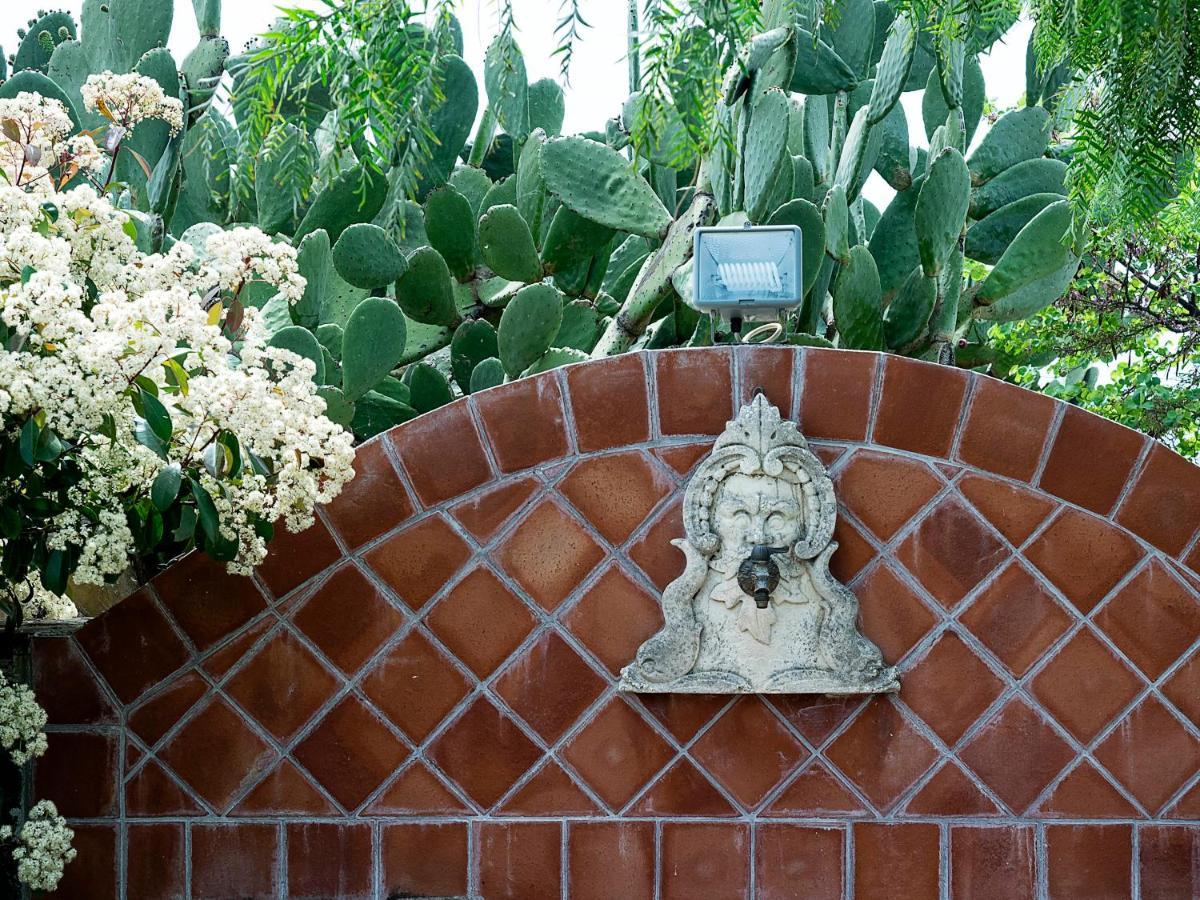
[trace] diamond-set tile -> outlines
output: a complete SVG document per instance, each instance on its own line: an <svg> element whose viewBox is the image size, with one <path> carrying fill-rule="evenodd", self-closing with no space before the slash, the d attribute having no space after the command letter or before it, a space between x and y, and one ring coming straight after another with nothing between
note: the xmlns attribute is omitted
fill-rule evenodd
<svg viewBox="0 0 1200 900"><path fill-rule="evenodd" d="M901 675L901 698L949 745L954 745L1003 690L1004 684L957 634L947 630L919 661Z"/></svg>
<svg viewBox="0 0 1200 900"><path fill-rule="evenodd" d="M948 496L940 501L934 509L903 542L897 550L896 558L945 608L953 607L990 572L1009 556L1009 552L997 536L974 515L966 504L955 496Z"/></svg>
<svg viewBox="0 0 1200 900"><path fill-rule="evenodd" d="M676 762L635 801L627 814L634 816L733 817L739 815L734 807L691 761L681 756Z"/></svg>
<svg viewBox="0 0 1200 900"><path fill-rule="evenodd" d="M415 742L423 741L430 733L470 690L471 685L466 676L419 630L414 630L392 647L367 674L362 681L362 690L388 718Z"/></svg>
<svg viewBox="0 0 1200 900"><path fill-rule="evenodd" d="M869 572L855 590L860 606L860 615L864 634L878 645L885 661L894 665L917 644L937 622L937 616L897 574L887 565L880 563Z"/></svg>
<svg viewBox="0 0 1200 900"><path fill-rule="evenodd" d="M657 504L675 488L675 482L660 465L644 452L630 451L586 459L575 464L557 486L557 490L614 546L623 543Z"/></svg>
<svg viewBox="0 0 1200 900"><path fill-rule="evenodd" d="M881 540L887 541L944 487L944 483L923 463L894 454L859 449L836 474L836 492L840 503Z"/></svg>
<svg viewBox="0 0 1200 900"><path fill-rule="evenodd" d="M1139 800L1149 813L1155 814L1188 778L1200 770L1200 743L1156 697L1148 696L1138 704L1096 748L1095 757Z"/></svg>
<svg viewBox="0 0 1200 900"><path fill-rule="evenodd" d="M293 615L293 622L346 675L353 675L404 622L404 616L385 599L382 592L354 566L348 565L335 571Z"/></svg>
<svg viewBox="0 0 1200 900"><path fill-rule="evenodd" d="M1021 814L1052 780L1074 757L1072 749L1024 699L1016 697L1004 705L979 732L974 735L959 754L960 759L973 769L1014 813Z"/></svg>
<svg viewBox="0 0 1200 900"><path fill-rule="evenodd" d="M1073 636L1037 674L1031 682L1031 690L1044 707L1081 742L1088 743L1142 690L1143 683L1129 667L1117 659L1086 626Z"/></svg>
<svg viewBox="0 0 1200 900"><path fill-rule="evenodd" d="M606 683L556 631L549 630L519 655L497 678L492 689L548 743L554 743L604 691Z"/></svg>
<svg viewBox="0 0 1200 900"><path fill-rule="evenodd" d="M881 699L867 706L832 743L825 754L870 800L882 812L891 808L905 791L932 766L938 757L936 748L908 722L895 704Z"/></svg>
<svg viewBox="0 0 1200 900"><path fill-rule="evenodd" d="M1027 540L1056 507L1056 503L1037 492L1020 487L1008 482L975 473L968 472L956 484L957 489L983 517L1015 546L1020 546Z"/></svg>
<svg viewBox="0 0 1200 900"><path fill-rule="evenodd" d="M562 756L614 812L620 809L671 759L672 749L622 698L613 697L564 748Z"/></svg>
<svg viewBox="0 0 1200 900"><path fill-rule="evenodd" d="M225 691L262 726L279 740L285 742L298 731L337 688L339 681L291 632L281 628L226 684Z"/></svg>
<svg viewBox="0 0 1200 900"><path fill-rule="evenodd" d="M618 565L610 565L586 590L579 600L559 617L564 626L591 651L614 676L633 659L638 647L663 625L660 601L638 584Z"/></svg>
<svg viewBox="0 0 1200 900"><path fill-rule="evenodd" d="M490 699L480 696L435 740L429 751L430 758L483 809L490 809L541 756L541 752L510 717L500 711Z"/></svg>
<svg viewBox="0 0 1200 900"><path fill-rule="evenodd" d="M1135 541L1123 532L1097 517L1074 509L1064 508L1061 512L1030 546L1024 550L1024 556L1078 609L1085 614L1091 611L1125 575L1133 569L1142 554Z"/></svg>
<svg viewBox="0 0 1200 900"><path fill-rule="evenodd" d="M959 616L960 621L1017 677L1023 676L1043 654L1069 627L1073 618L1044 586L1018 561L1012 561Z"/></svg>
<svg viewBox="0 0 1200 900"><path fill-rule="evenodd" d="M409 526L367 552L364 560L400 598L415 611L426 602L454 575L470 556L470 547L445 520L438 516L432 516Z"/></svg>
<svg viewBox="0 0 1200 900"><path fill-rule="evenodd" d="M548 611L554 610L569 596L604 556L604 551L576 517L565 511L561 505L551 500L544 500L533 508L501 544L496 553L496 561L538 604Z"/></svg>
<svg viewBox="0 0 1200 900"><path fill-rule="evenodd" d="M524 604L489 568L474 569L447 593L426 615L426 625L446 646L480 678L489 676L502 661L510 655L535 626L535 618Z"/></svg>
<svg viewBox="0 0 1200 900"><path fill-rule="evenodd" d="M691 748L692 756L702 764L748 809L756 807L770 790L807 758L808 752L788 731L758 697L746 697L738 700Z"/></svg>
<svg viewBox="0 0 1200 900"><path fill-rule="evenodd" d="M1200 638L1200 605L1185 586L1161 563L1153 561L1137 573L1095 616L1095 622L1150 679L1156 679Z"/></svg>

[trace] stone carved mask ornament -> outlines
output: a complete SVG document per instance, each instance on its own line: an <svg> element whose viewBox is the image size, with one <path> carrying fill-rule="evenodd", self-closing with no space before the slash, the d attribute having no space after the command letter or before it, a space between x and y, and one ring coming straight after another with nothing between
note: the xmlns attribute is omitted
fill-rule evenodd
<svg viewBox="0 0 1200 900"><path fill-rule="evenodd" d="M667 587L662 598L665 626L640 647L633 662L622 671L620 689L633 692L862 694L898 691L895 669L884 665L879 649L857 630L858 603L853 593L830 574L829 561L838 545L832 541L837 509L831 479L793 422L783 420L778 410L758 393L727 426L708 457L697 469L685 489L683 515L686 537L672 542L685 553L685 571Z"/></svg>

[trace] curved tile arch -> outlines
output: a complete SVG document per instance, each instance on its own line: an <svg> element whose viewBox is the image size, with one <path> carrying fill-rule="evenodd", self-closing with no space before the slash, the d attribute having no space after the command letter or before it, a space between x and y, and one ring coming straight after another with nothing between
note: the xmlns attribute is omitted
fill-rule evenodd
<svg viewBox="0 0 1200 900"><path fill-rule="evenodd" d="M1200 468L1139 434L1040 395L963 371L875 353L748 346L636 353L569 367L468 397L381 435L358 449L358 477L303 535L283 535L253 579L233 578L202 558L187 558L70 638L35 643L35 684L50 703L53 736L35 785L73 820L80 852L57 896L168 896L190 887L193 896L387 896L391 893L496 897L606 896L616 876L633 896L794 896L798 879L837 898L852 881L856 898L895 895L899 870L911 895L1001 884L1015 896L1188 893L1200 848ZM840 504L835 571L860 596L864 630L902 670L897 698L620 697L615 673L661 621L656 594L676 573L682 482L739 404L759 389L799 424L836 479ZM80 687L72 703L51 692L66 682Z"/></svg>

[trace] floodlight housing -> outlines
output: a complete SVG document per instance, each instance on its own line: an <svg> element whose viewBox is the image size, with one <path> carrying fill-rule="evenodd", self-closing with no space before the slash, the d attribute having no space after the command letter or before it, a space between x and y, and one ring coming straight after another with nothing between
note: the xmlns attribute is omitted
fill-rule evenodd
<svg viewBox="0 0 1200 900"><path fill-rule="evenodd" d="M698 227L694 233L693 262L693 302L698 309L717 312L725 319L746 318L767 313L777 316L782 310L798 306L803 300L802 255L802 232L796 225L748 226L741 227Z"/></svg>

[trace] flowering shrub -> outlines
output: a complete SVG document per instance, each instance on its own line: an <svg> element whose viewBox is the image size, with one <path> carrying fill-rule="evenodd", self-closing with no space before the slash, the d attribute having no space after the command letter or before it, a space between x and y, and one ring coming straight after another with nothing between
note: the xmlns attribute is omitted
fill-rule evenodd
<svg viewBox="0 0 1200 900"><path fill-rule="evenodd" d="M17 878L34 890L52 891L56 888L67 864L76 857L76 851L70 846L74 834L51 801L40 801L33 806L22 825L15 832L12 826L0 826L0 841L17 843L11 854L17 862Z"/></svg>
<svg viewBox="0 0 1200 900"><path fill-rule="evenodd" d="M16 617L35 573L46 590L61 595L69 578L98 584L147 559L164 560L194 545L242 573L262 560L277 521L296 531L311 524L314 505L331 500L352 475L351 436L323 416L325 406L313 381L315 363L270 344L255 310L243 304L243 293L251 284L269 285L291 303L304 293L293 250L248 227L214 234L198 246L182 241L157 254L139 250L135 222L104 194L122 138L140 121L160 117L176 128L182 111L148 78L105 74L89 78L84 101L111 121L101 149L88 135L73 135L63 104L31 93L0 101L0 512L0 582L7 585L6 609Z"/></svg>

